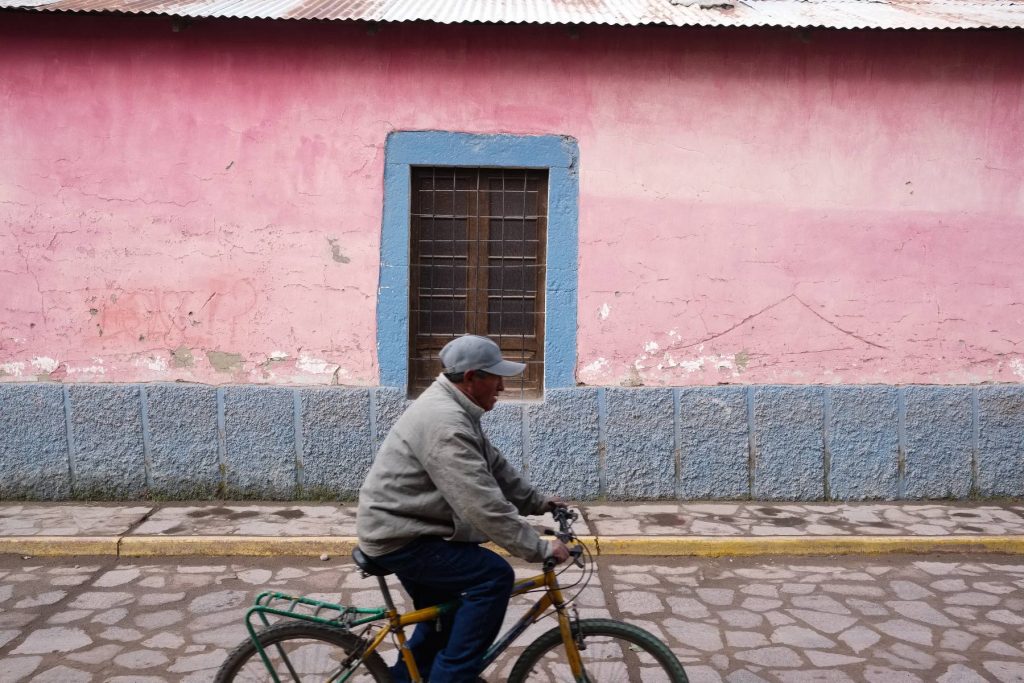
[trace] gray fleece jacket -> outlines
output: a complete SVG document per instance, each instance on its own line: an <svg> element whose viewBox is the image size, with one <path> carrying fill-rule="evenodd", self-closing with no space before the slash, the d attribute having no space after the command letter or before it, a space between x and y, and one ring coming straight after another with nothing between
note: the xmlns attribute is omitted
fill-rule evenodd
<svg viewBox="0 0 1024 683"><path fill-rule="evenodd" d="M360 547L372 557L395 551L420 536L439 536L448 540L480 543L490 540L526 561L540 562L550 553L549 545L519 514L541 514L548 500L527 483L485 437L479 421L485 412L442 375L406 411L390 431L377 454L359 494L357 529Z"/></svg>

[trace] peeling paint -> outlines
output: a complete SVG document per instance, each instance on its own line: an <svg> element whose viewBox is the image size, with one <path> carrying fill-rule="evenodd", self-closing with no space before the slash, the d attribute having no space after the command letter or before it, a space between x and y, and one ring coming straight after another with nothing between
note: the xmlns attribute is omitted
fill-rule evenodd
<svg viewBox="0 0 1024 683"><path fill-rule="evenodd" d="M602 303L598 311L599 318L602 320L606 320L610 314L610 308L607 303Z"/></svg>
<svg viewBox="0 0 1024 683"><path fill-rule="evenodd" d="M192 352L188 347L180 346L170 352L174 367L183 368L192 367L194 363L194 360Z"/></svg>
<svg viewBox="0 0 1024 683"><path fill-rule="evenodd" d="M81 366L75 366L67 365L67 374L106 374L106 369L103 365Z"/></svg>
<svg viewBox="0 0 1024 683"><path fill-rule="evenodd" d="M33 358L30 362L32 366L43 373L48 374L56 370L60 365L59 361L52 358L40 356Z"/></svg>
<svg viewBox="0 0 1024 683"><path fill-rule="evenodd" d="M650 341L644 344L644 351L649 354L659 350L659 345L654 341Z"/></svg>
<svg viewBox="0 0 1024 683"><path fill-rule="evenodd" d="M1010 366L1013 373L1020 378L1024 379L1024 360L1018 358L1010 361Z"/></svg>
<svg viewBox="0 0 1024 683"><path fill-rule="evenodd" d="M288 359L288 355L285 351L274 350L276 351L271 351L268 357L270 361L280 361Z"/></svg>
<svg viewBox="0 0 1024 683"><path fill-rule="evenodd" d="M137 367L144 367L154 372L162 373L167 371L168 367L167 359L162 357L146 356L147 357L138 358L133 361L133 364Z"/></svg>
<svg viewBox="0 0 1024 683"><path fill-rule="evenodd" d="M211 366L216 370L220 372L232 372L241 369L243 358L241 354L218 351L209 351L205 353Z"/></svg>
<svg viewBox="0 0 1024 683"><path fill-rule="evenodd" d="M0 373L17 377L21 376L25 366L25 362L9 362L7 363L0 364Z"/></svg>
<svg viewBox="0 0 1024 683"><path fill-rule="evenodd" d="M601 357L582 368L580 374L584 379L601 373L609 367L609 363L605 358Z"/></svg>
<svg viewBox="0 0 1024 683"><path fill-rule="evenodd" d="M312 374L333 374L338 366L328 363L327 361L302 355L296 363L296 368L304 372Z"/></svg>

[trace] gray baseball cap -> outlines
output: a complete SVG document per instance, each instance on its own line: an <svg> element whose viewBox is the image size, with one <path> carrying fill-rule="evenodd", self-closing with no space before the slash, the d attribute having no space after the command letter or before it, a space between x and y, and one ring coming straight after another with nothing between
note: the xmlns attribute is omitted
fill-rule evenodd
<svg viewBox="0 0 1024 683"><path fill-rule="evenodd" d="M503 359L498 345L489 338L475 335L466 335L457 338L446 344L439 353L445 373L460 373L472 370L478 370L504 377L520 375L526 368L525 364Z"/></svg>

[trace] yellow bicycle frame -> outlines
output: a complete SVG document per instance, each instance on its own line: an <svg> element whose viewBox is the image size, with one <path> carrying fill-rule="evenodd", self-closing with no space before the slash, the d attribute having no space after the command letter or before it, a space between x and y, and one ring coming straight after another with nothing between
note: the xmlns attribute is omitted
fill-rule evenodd
<svg viewBox="0 0 1024 683"><path fill-rule="evenodd" d="M583 680L582 663L571 626L571 620L553 567L536 576L518 582L513 586L512 597L543 587L544 592L540 599L489 649L484 658L485 666L491 663L530 625L540 619L549 608L554 607L557 613L559 626L571 671L576 680ZM404 627L434 620L458 607L458 601L401 614L394 607L385 611L390 626L380 631L364 650L364 656L376 650L388 635L393 635L406 665L413 683L424 683L411 651L406 645Z"/></svg>

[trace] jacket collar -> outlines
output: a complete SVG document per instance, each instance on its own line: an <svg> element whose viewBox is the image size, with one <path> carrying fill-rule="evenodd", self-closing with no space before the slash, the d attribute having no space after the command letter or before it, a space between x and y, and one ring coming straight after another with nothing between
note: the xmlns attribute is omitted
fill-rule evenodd
<svg viewBox="0 0 1024 683"><path fill-rule="evenodd" d="M437 384L451 395L456 402L478 423L486 411L478 405L468 398L464 393L441 373L436 380Z"/></svg>

